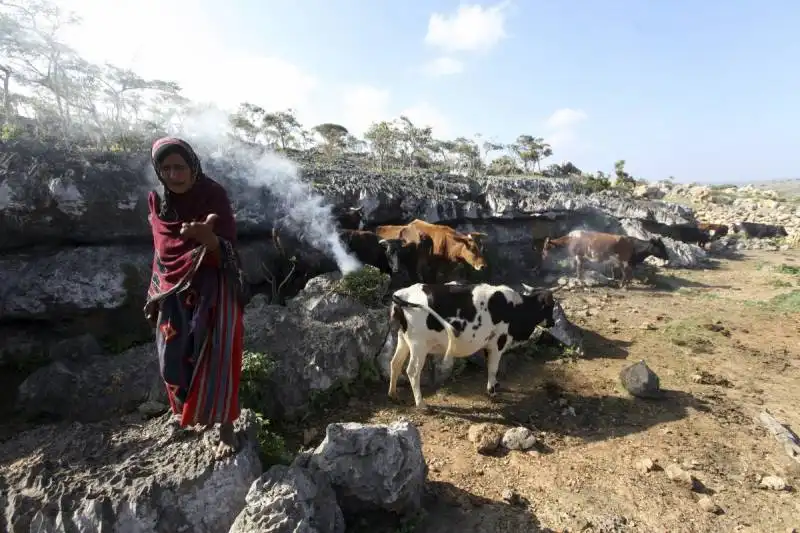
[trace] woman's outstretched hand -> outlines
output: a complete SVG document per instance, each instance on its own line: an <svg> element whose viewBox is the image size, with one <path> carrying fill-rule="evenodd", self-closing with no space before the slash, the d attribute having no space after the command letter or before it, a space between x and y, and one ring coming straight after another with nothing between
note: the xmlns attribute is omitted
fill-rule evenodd
<svg viewBox="0 0 800 533"><path fill-rule="evenodd" d="M205 222L192 222L183 224L180 233L182 237L193 239L203 245L213 249L218 245L218 241L216 235L213 230L214 223L219 217L213 213L207 216Z"/></svg>

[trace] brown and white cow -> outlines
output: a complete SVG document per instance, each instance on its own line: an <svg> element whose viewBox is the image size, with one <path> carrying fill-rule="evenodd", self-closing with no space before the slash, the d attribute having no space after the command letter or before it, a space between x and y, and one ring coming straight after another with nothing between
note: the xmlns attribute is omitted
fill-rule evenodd
<svg viewBox="0 0 800 533"><path fill-rule="evenodd" d="M542 250L543 261L547 257L549 250L558 247L565 247L574 264L577 279L581 279L585 259L600 262L610 260L623 271L619 286L623 288L629 283L632 276L632 264L636 256L637 248L632 238L627 236L584 230L574 230L566 235L555 239L546 238Z"/></svg>
<svg viewBox="0 0 800 533"><path fill-rule="evenodd" d="M458 264L463 263L468 265L477 271L483 271L487 266L487 262L483 255L483 238L487 235L477 232L461 233L448 226L429 223L419 219L415 219L406 225L390 225L378 226L375 231L382 239L401 239L407 242L418 242L427 234L433 241L433 247L431 261L433 271L443 276L447 277Z"/></svg>

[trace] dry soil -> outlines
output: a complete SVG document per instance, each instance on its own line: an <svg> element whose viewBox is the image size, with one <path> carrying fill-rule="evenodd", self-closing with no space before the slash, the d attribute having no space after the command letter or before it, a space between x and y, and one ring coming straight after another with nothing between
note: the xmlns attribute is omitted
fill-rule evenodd
<svg viewBox="0 0 800 533"><path fill-rule="evenodd" d="M766 408L779 420L800 433L800 252L748 252L736 259L723 259L707 270L660 270L650 284L637 283L625 292L614 287L557 292L570 318L584 329L587 353L581 358L549 349L522 348L501 378L502 391L495 400L485 396L486 371L472 365L437 388L422 388L432 413L415 412L408 386L398 388L408 405L394 405L386 399L386 382L373 386L370 394L323 412L302 424L308 445L317 443L329 421L389 422L404 417L415 421L421 432L430 473L425 512L417 521L365 531L446 532L612 531L681 532L785 532L800 527L800 495L797 491L758 488L762 476L778 476L791 486L800 485L800 465L786 454L782 447L755 419ZM480 455L467 437L468 427L481 422L495 423L504 428L524 425L535 431L540 441L535 451ZM642 358L656 372L667 395L659 401L632 398L619 384L619 370ZM697 480L693 489L670 480L664 469L675 463ZM716 513L706 510L700 502L706 496L719 508ZM507 503L508 490L515 494L515 503ZM320 437L308 440L309 429Z"/></svg>

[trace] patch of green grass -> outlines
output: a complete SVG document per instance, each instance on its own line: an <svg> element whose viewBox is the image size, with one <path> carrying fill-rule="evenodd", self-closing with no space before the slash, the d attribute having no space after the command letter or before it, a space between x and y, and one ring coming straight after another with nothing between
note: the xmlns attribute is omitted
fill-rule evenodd
<svg viewBox="0 0 800 533"><path fill-rule="evenodd" d="M774 269L779 273L783 274L787 274L796 276L800 276L800 267L792 265L780 264Z"/></svg>
<svg viewBox="0 0 800 533"><path fill-rule="evenodd" d="M337 293L356 299L367 307L377 307L381 306L383 297L387 292L390 280L389 276L383 273L376 267L369 265L364 265L363 268L343 276L341 280L336 284L332 290Z"/></svg>
<svg viewBox="0 0 800 533"><path fill-rule="evenodd" d="M255 414L260 426L257 437L259 448L259 455L264 469L275 464L289 464L292 459L292 455L288 450L283 436L269 429L269 421L262 414L264 408L270 400L267 395L267 381L276 366L275 362L269 355L250 351L244 351L243 356L239 395L242 406L251 409Z"/></svg>
<svg viewBox="0 0 800 533"><path fill-rule="evenodd" d="M773 279L768 282L767 285L777 288L781 288L792 287L792 283L786 280L780 279Z"/></svg>
<svg viewBox="0 0 800 533"><path fill-rule="evenodd" d="M689 349L694 353L700 354L713 352L714 346L714 333L703 327L698 319L686 319L672 322L663 329L663 333L672 344Z"/></svg>
<svg viewBox="0 0 800 533"><path fill-rule="evenodd" d="M796 312L800 312L800 290L793 290L793 291L777 295L769 300L768 304L775 309L781 311Z"/></svg>

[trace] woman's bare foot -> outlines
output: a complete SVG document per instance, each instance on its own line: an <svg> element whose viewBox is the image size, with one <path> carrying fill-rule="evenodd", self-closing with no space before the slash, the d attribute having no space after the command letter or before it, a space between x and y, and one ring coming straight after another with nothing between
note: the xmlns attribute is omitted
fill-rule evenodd
<svg viewBox="0 0 800 533"><path fill-rule="evenodd" d="M233 425L232 423L228 422L220 425L220 439L215 452L216 459L220 459L237 452L237 441Z"/></svg>

